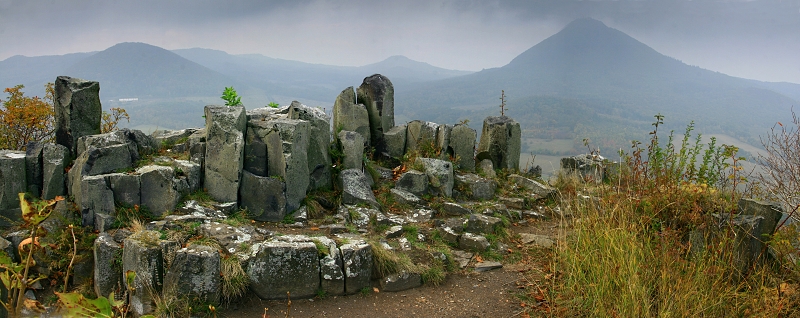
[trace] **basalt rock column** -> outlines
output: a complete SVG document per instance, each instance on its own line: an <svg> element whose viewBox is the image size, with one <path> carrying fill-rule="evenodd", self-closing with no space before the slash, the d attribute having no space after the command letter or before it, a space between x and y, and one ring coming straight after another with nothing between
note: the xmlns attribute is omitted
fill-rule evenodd
<svg viewBox="0 0 800 318"><path fill-rule="evenodd" d="M100 87L98 82L79 79L66 76L60 76L56 78L54 90L55 134L56 142L67 147L71 152L73 159L77 154L77 140L82 136L100 134L102 109L99 94Z"/></svg>
<svg viewBox="0 0 800 318"><path fill-rule="evenodd" d="M375 148L378 153L386 152L386 145L383 136L384 132L388 132L394 125L394 90L391 81L385 76L379 74L375 74L364 79L362 84L357 90L357 101L365 105L369 116L370 135L371 143Z"/></svg>

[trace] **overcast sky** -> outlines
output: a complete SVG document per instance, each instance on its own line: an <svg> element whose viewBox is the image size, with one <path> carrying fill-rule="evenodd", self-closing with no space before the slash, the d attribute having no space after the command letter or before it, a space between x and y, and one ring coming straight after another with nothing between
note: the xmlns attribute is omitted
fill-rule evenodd
<svg viewBox="0 0 800 318"><path fill-rule="evenodd" d="M103 50L119 42L143 42L169 49L200 47L222 50L232 54L257 53L272 57L315 63L358 66L377 62L393 55L402 55L440 67L475 71L504 65L519 54L562 28L576 18L593 17L636 38L660 52L690 64L736 76L769 81L786 81L800 83L800 0L710 1L663 0L649 1L570 1L440 1L430 0L376 1L293 0L283 1L135 0L0 0L0 60L16 55L38 56Z"/></svg>

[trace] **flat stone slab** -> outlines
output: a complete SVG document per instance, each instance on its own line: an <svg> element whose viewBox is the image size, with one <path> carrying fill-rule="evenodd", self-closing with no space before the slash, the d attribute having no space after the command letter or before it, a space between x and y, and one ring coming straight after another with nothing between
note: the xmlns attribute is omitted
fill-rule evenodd
<svg viewBox="0 0 800 318"><path fill-rule="evenodd" d="M502 268L503 266L500 262L490 261L485 261L487 262L482 262L475 264L475 271L478 272L483 272L496 269Z"/></svg>
<svg viewBox="0 0 800 318"><path fill-rule="evenodd" d="M552 248L555 243L553 239L544 235L540 235L524 233L519 233L522 240L523 244L530 244L541 247L546 248Z"/></svg>

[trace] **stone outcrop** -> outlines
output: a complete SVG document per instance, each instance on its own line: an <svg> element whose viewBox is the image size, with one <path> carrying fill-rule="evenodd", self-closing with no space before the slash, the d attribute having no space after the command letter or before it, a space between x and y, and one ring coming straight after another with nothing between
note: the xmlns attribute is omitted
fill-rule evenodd
<svg viewBox="0 0 800 318"><path fill-rule="evenodd" d="M491 160L495 169L508 169L514 171L519 170L519 165L521 145L521 131L519 123L508 117L504 116L498 117L488 117L484 120L481 137L478 146L476 159L480 160L487 159Z"/></svg>
<svg viewBox="0 0 800 318"><path fill-rule="evenodd" d="M342 203L354 205L361 204L366 204L373 207L380 207L370 187L366 176L360 169L348 169L340 172L338 181L341 189L342 189Z"/></svg>
<svg viewBox="0 0 800 318"><path fill-rule="evenodd" d="M114 240L112 236L106 233L101 233L94 242L94 277L93 282L95 294L106 297L112 292L120 293L123 289L122 274L122 247Z"/></svg>
<svg viewBox="0 0 800 318"><path fill-rule="evenodd" d="M126 286L134 289L130 296L130 305L131 309L135 315L142 315L152 313L155 309L155 305L154 298L156 293L160 293L163 282L163 267L162 250L159 244L160 233L153 231L142 231L125 239L122 260L122 273L132 271L136 273L133 286ZM123 283L128 284L124 280Z"/></svg>
<svg viewBox="0 0 800 318"><path fill-rule="evenodd" d="M216 200L223 202L237 202L244 155L243 151L245 143L244 136L246 125L246 116L244 107L238 106L205 106L205 112L207 135L206 144L205 167L204 183L209 195Z"/></svg>
<svg viewBox="0 0 800 318"><path fill-rule="evenodd" d="M343 169L361 169L364 156L364 147L365 139L357 132L342 130L344 131L339 132L337 140L343 155L342 164Z"/></svg>
<svg viewBox="0 0 800 318"><path fill-rule="evenodd" d="M342 255L345 280L345 294L354 294L359 292L364 288L370 288L372 265L373 261L372 256L372 247L364 241L353 241L340 247Z"/></svg>
<svg viewBox="0 0 800 318"><path fill-rule="evenodd" d="M83 80L66 76L58 76L55 82L54 92L55 134L56 142L70 149L73 158L77 155L77 142L80 137L90 135L100 134L102 110L99 94L99 82Z"/></svg>
<svg viewBox="0 0 800 318"><path fill-rule="evenodd" d="M469 172L474 172L476 164L474 156L475 148L475 142L477 137L477 133L474 129L470 128L465 124L456 124L450 133L449 144L453 151L454 156L458 159L458 169Z"/></svg>
<svg viewBox="0 0 800 318"><path fill-rule="evenodd" d="M357 103L356 99L356 95L353 87L349 87L342 91L335 101L333 108L333 125L334 137L338 139L338 132L344 130L357 132L363 137L367 143L371 140L371 131L369 114L364 104Z"/></svg>
<svg viewBox="0 0 800 318"><path fill-rule="evenodd" d="M357 100L366 106L369 120L370 133L369 137L371 146L375 147L377 153L381 153L386 152L386 143L383 136L384 132L388 132L394 125L394 89L390 80L384 76L379 74L375 74L364 79L362 84L357 88Z"/></svg>
<svg viewBox="0 0 800 318"><path fill-rule="evenodd" d="M328 149L331 139L330 122L330 118L322 109L311 107L301 104L294 100L289 107L288 117L291 119L298 119L308 121L311 127L308 151L306 152L308 167L310 178L309 183L311 189L329 188L332 184L331 173L331 159Z"/></svg>
<svg viewBox="0 0 800 318"><path fill-rule="evenodd" d="M393 158L402 158L406 151L406 145L407 129L406 125L401 125L393 127L384 133L383 137L385 145L385 156Z"/></svg>
<svg viewBox="0 0 800 318"><path fill-rule="evenodd" d="M9 221L13 221L20 220L21 217L19 193L27 191L26 172L26 154L20 151L0 150L0 187L0 223L7 226Z"/></svg>
<svg viewBox="0 0 800 318"><path fill-rule="evenodd" d="M417 160L421 161L425 169L425 172L428 177L430 187L438 194L445 197L452 197L454 182L454 177L453 166L451 162L437 159L425 158L420 158Z"/></svg>

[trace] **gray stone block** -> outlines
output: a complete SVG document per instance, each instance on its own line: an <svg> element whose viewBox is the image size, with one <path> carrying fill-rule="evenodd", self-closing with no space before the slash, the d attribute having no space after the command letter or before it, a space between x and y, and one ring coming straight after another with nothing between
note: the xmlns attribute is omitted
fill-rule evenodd
<svg viewBox="0 0 800 318"><path fill-rule="evenodd" d="M309 182L310 189L328 188L332 186L331 161L330 155L328 149L330 144L331 136L330 124L331 118L321 109L317 107L309 107L294 100L289 107L288 117L291 119L298 119L308 121L311 127L308 150L306 154L310 178Z"/></svg>
<svg viewBox="0 0 800 318"><path fill-rule="evenodd" d="M313 242L294 242L268 241L262 243L258 243L251 248L254 254L250 259L246 271L250 279L250 289L259 297L263 299L286 299L288 293L293 299L313 297L316 293L320 286L320 263L317 248Z"/></svg>
<svg viewBox="0 0 800 318"><path fill-rule="evenodd" d="M94 226L94 213L101 213L111 215L115 214L114 196L107 182L105 174L104 175L88 176L82 178L80 184L80 196L76 196L76 203L81 210L82 226Z"/></svg>
<svg viewBox="0 0 800 318"><path fill-rule="evenodd" d="M111 292L115 292L120 295L124 290L122 279L122 257L123 253L122 248L108 233L100 233L94 242L94 246L93 250L94 256L94 276L93 283L95 293L99 296L108 297Z"/></svg>
<svg viewBox="0 0 800 318"><path fill-rule="evenodd" d="M336 99L333 108L333 122L334 138L338 138L338 132L343 130L356 132L360 134L365 138L365 142L371 141L370 131L371 131L368 111L364 104L356 104L356 95L352 86L342 91Z"/></svg>
<svg viewBox="0 0 800 318"><path fill-rule="evenodd" d="M340 172L338 181L342 190L342 203L354 205L361 204L366 204L379 209L379 205L369 185L367 178L361 170L355 169L348 169Z"/></svg>
<svg viewBox="0 0 800 318"><path fill-rule="evenodd" d="M518 171L519 167L521 140L521 131L519 123L510 118L505 116L495 117L490 116L485 119L483 123L483 129L477 151L477 160L490 159L495 169L508 169L514 171Z"/></svg>
<svg viewBox="0 0 800 318"><path fill-rule="evenodd" d="M141 187L140 180L141 176L138 174L130 174L116 173L107 175L108 182L113 193L114 202L123 206L132 207L141 204Z"/></svg>
<svg viewBox="0 0 800 318"><path fill-rule="evenodd" d="M343 257L343 265L345 277L345 294L354 294L360 292L362 288L367 288L371 287L371 276L373 260L372 250L371 246L364 241L353 241L340 247Z"/></svg>
<svg viewBox="0 0 800 318"><path fill-rule="evenodd" d="M154 293L161 293L163 282L163 266L162 251L159 245L159 241L160 233L153 231L141 231L130 236L124 240L124 246L122 260L122 274L132 270L136 275L133 284L134 291L130 295L130 308L135 315L142 315L151 313L155 310ZM127 283L123 278L123 283L127 285Z"/></svg>
<svg viewBox="0 0 800 318"><path fill-rule="evenodd" d="M470 199L481 201L490 200L494 198L497 187L497 183L493 180L479 177L478 175L472 174L467 174L463 175L456 175L454 181L455 187L464 190L460 193Z"/></svg>
<svg viewBox="0 0 800 318"><path fill-rule="evenodd" d="M192 245L177 251L174 260L165 275L163 288L165 297L181 299L187 299L192 303L219 305L221 289L220 264L220 253L212 247L200 245Z"/></svg>
<svg viewBox="0 0 800 318"><path fill-rule="evenodd" d="M425 158L416 159L421 162L425 168L425 172L428 177L430 187L435 190L436 193L444 197L452 197L453 192L454 180L453 166L451 162L437 159Z"/></svg>
<svg viewBox="0 0 800 318"><path fill-rule="evenodd" d="M379 74L375 74L365 78L357 90L357 100L365 105L368 113L370 132L370 142L377 152L381 153L386 151L386 145L383 139L383 133L389 131L394 125L394 89L390 80L384 76Z"/></svg>
<svg viewBox="0 0 800 318"><path fill-rule="evenodd" d="M21 219L19 193L27 191L26 172L26 156L24 152L7 150L0 150L0 188L0 218L0 224L7 226L9 221L17 221Z"/></svg>
<svg viewBox="0 0 800 318"><path fill-rule="evenodd" d="M476 164L474 156L477 133L474 129L470 128L465 124L456 124L451 131L449 144L458 160L458 169L469 172L474 172Z"/></svg>
<svg viewBox="0 0 800 318"><path fill-rule="evenodd" d="M404 190L396 188L392 188L390 191L395 201L401 204L408 205L412 207L421 207L426 205L426 202L421 199L413 194Z"/></svg>
<svg viewBox="0 0 800 318"><path fill-rule="evenodd" d="M258 221L281 222L286 214L286 198L285 183L278 178L258 176L247 171L244 171L242 177L242 185L240 191L241 205L248 210L248 217Z"/></svg>
<svg viewBox="0 0 800 318"><path fill-rule="evenodd" d="M385 277L380 280L381 290L388 292L396 292L410 289L418 287L422 285L421 275L417 273L412 273L404 271L403 272L389 275L390 276Z"/></svg>
<svg viewBox="0 0 800 318"><path fill-rule="evenodd" d="M172 167L153 165L138 168L136 173L140 175L141 193L141 206L147 208L156 218L161 218L174 210L180 198L178 191L176 191L174 181L174 172Z"/></svg>
<svg viewBox="0 0 800 318"><path fill-rule="evenodd" d="M405 153L407 132L406 129L406 125L401 125L393 127L386 132L384 132L384 140L386 147L385 152L389 157L396 158L402 158Z"/></svg>
<svg viewBox="0 0 800 318"><path fill-rule="evenodd" d="M502 226L502 220L496 217L488 216L477 214L472 214L467 221L465 231L472 233L494 234L496 231L496 229Z"/></svg>
<svg viewBox="0 0 800 318"><path fill-rule="evenodd" d="M205 110L207 137L206 145L204 185L210 196L217 201L226 202L237 201L241 174L243 166L245 141L244 136L247 119L244 107L238 106L231 107L227 106L206 106Z"/></svg>
<svg viewBox="0 0 800 318"><path fill-rule="evenodd" d="M357 132L342 130L338 135L338 142L343 155L342 165L343 169L362 169L364 157L364 147L365 139Z"/></svg>
<svg viewBox="0 0 800 318"><path fill-rule="evenodd" d="M439 125L435 123L417 120L407 123L406 147L405 148L406 153L424 150L424 149L435 150L438 129Z"/></svg>
<svg viewBox="0 0 800 318"><path fill-rule="evenodd" d="M321 280L320 287L327 295L335 296L344 294L345 290L345 279L343 269L343 265L342 254L334 240L324 237L312 237L311 239L327 249L327 253L320 251L320 276Z"/></svg>
<svg viewBox="0 0 800 318"><path fill-rule="evenodd" d="M64 196L67 194L66 187L66 176L65 169L69 163L69 149L62 145L56 144L45 144L42 153L42 190L41 195L43 199L52 199L58 196Z"/></svg>
<svg viewBox="0 0 800 318"><path fill-rule="evenodd" d="M100 134L102 110L99 94L100 87L98 82L83 80L66 76L58 76L55 82L54 89L55 135L56 142L70 149L73 158L77 155L77 141L81 136Z"/></svg>
<svg viewBox="0 0 800 318"><path fill-rule="evenodd" d="M484 236L476 234L470 233L465 233L460 236L459 241L459 248L466 250L469 250L479 252L485 251L489 249L490 245L488 241Z"/></svg>
<svg viewBox="0 0 800 318"><path fill-rule="evenodd" d="M429 185L428 176L423 172L412 170L408 170L399 177L395 185L395 188L409 192L417 196L422 196L428 193L429 188L428 183Z"/></svg>

